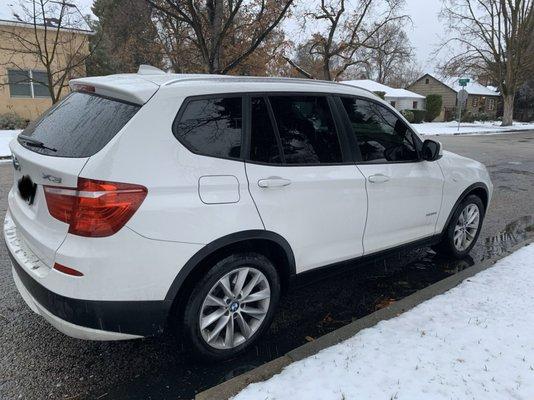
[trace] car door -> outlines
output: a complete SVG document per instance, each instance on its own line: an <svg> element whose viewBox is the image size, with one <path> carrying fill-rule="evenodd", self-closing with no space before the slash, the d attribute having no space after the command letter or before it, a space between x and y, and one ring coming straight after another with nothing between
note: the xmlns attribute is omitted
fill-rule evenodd
<svg viewBox="0 0 534 400"><path fill-rule="evenodd" d="M298 272L363 255L362 241L367 209L367 202L364 177L354 164L348 152L348 148L339 143L344 141L333 116L331 99L326 95L301 94L297 95L278 94L267 96L250 96L250 155L246 168L250 191L266 229L279 234L288 241L294 252Z"/></svg>
<svg viewBox="0 0 534 400"><path fill-rule="evenodd" d="M368 214L363 243L366 254L397 246L434 235L437 218L440 211L444 179L438 163L424 161L419 156L421 141L398 115L379 102L357 97L341 97L341 103L350 121L355 141L361 160L358 164L359 169L365 177L368 197Z"/></svg>

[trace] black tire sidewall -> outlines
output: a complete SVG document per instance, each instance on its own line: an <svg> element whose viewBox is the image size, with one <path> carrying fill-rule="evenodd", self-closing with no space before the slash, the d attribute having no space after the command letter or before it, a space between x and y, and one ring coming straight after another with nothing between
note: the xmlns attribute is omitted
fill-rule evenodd
<svg viewBox="0 0 534 400"><path fill-rule="evenodd" d="M469 195L462 201L455 211L447 228L445 240L444 242L445 248L454 258L463 258L470 252L476 243L480 234L485 214L485 208L481 199L477 196L473 195ZM478 207L480 214L479 225L474 239L469 247L463 251L459 251L454 244L454 230L459 217L462 212L469 204L473 204Z"/></svg>
<svg viewBox="0 0 534 400"><path fill-rule="evenodd" d="M217 262L196 284L184 309L183 324L184 339L192 346L193 355L202 360L220 360L232 358L243 352L255 343L265 332L271 324L279 299L281 290L279 276L276 269L267 257L257 253L240 253L231 255ZM202 337L199 324L199 317L202 304L209 291L221 277L231 271L245 266L252 267L259 270L265 275L269 282L271 294L269 309L263 323L250 339L244 343L232 349L222 350L209 346Z"/></svg>

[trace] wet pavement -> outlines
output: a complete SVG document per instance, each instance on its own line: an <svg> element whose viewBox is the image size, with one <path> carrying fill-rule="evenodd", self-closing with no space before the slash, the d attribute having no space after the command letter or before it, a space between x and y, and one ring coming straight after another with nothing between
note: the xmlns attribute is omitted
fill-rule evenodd
<svg viewBox="0 0 534 400"><path fill-rule="evenodd" d="M495 185L495 195L478 242L469 257L461 261L451 261L439 257L429 248L397 253L380 262L364 265L350 265L347 270L331 276L313 276L283 299L271 329L259 345L238 359L209 365L192 362L178 341L169 335L131 342L86 342L68 338L57 332L27 308L14 288L5 246L0 243L0 398L129 399L165 399L192 398L195 393L253 368L311 340L402 298L418 290L483 260L496 257L534 232L534 131L520 134L460 137L439 137L446 149L480 160L487 165ZM7 190L11 180L10 165L0 164L0 214L5 211Z"/></svg>

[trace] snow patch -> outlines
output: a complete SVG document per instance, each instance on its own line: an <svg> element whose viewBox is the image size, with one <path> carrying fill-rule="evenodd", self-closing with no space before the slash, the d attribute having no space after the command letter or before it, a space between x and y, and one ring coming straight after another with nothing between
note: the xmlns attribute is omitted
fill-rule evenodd
<svg viewBox="0 0 534 400"><path fill-rule="evenodd" d="M9 148L9 144L12 139L22 131L20 130L0 130L0 158L7 157L11 156L11 152Z"/></svg>
<svg viewBox="0 0 534 400"><path fill-rule="evenodd" d="M235 400L261 400L305 399L309 400L370 399L530 399L534 398L534 243L503 259L494 266L466 280L458 286L443 294L425 302L400 316L364 330L345 342L326 349L314 356L292 364L267 381L250 385L236 396Z"/></svg>
<svg viewBox="0 0 534 400"><path fill-rule="evenodd" d="M459 130L457 122L452 121L450 122L435 122L415 124L411 124L420 135L452 135L475 134L489 134L508 133L512 131L525 130L534 130L534 122L530 123L524 123L516 122L511 126L500 126L501 122L497 121L478 122L470 123L461 123Z"/></svg>

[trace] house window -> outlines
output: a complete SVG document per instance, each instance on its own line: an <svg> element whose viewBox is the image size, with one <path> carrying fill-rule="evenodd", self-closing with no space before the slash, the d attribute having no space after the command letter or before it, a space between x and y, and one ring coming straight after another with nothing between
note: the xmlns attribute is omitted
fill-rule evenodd
<svg viewBox="0 0 534 400"><path fill-rule="evenodd" d="M491 98L489 99L488 100L488 111L493 111L495 108L495 99Z"/></svg>
<svg viewBox="0 0 534 400"><path fill-rule="evenodd" d="M391 106L394 107L396 106L396 101L390 101Z"/></svg>
<svg viewBox="0 0 534 400"><path fill-rule="evenodd" d="M413 109L417 109L418 107L418 103L417 101L413 101L412 107Z"/></svg>
<svg viewBox="0 0 534 400"><path fill-rule="evenodd" d="M32 70L8 70L8 80L10 91L10 97L17 97L40 98L50 97L48 86L46 85L47 79L47 73L42 71Z"/></svg>
<svg viewBox="0 0 534 400"><path fill-rule="evenodd" d="M476 96L474 96L472 102L472 106L474 107L478 107L479 103L479 98Z"/></svg>
<svg viewBox="0 0 534 400"><path fill-rule="evenodd" d="M429 84L429 78L426 78L425 80L425 84Z"/></svg>

